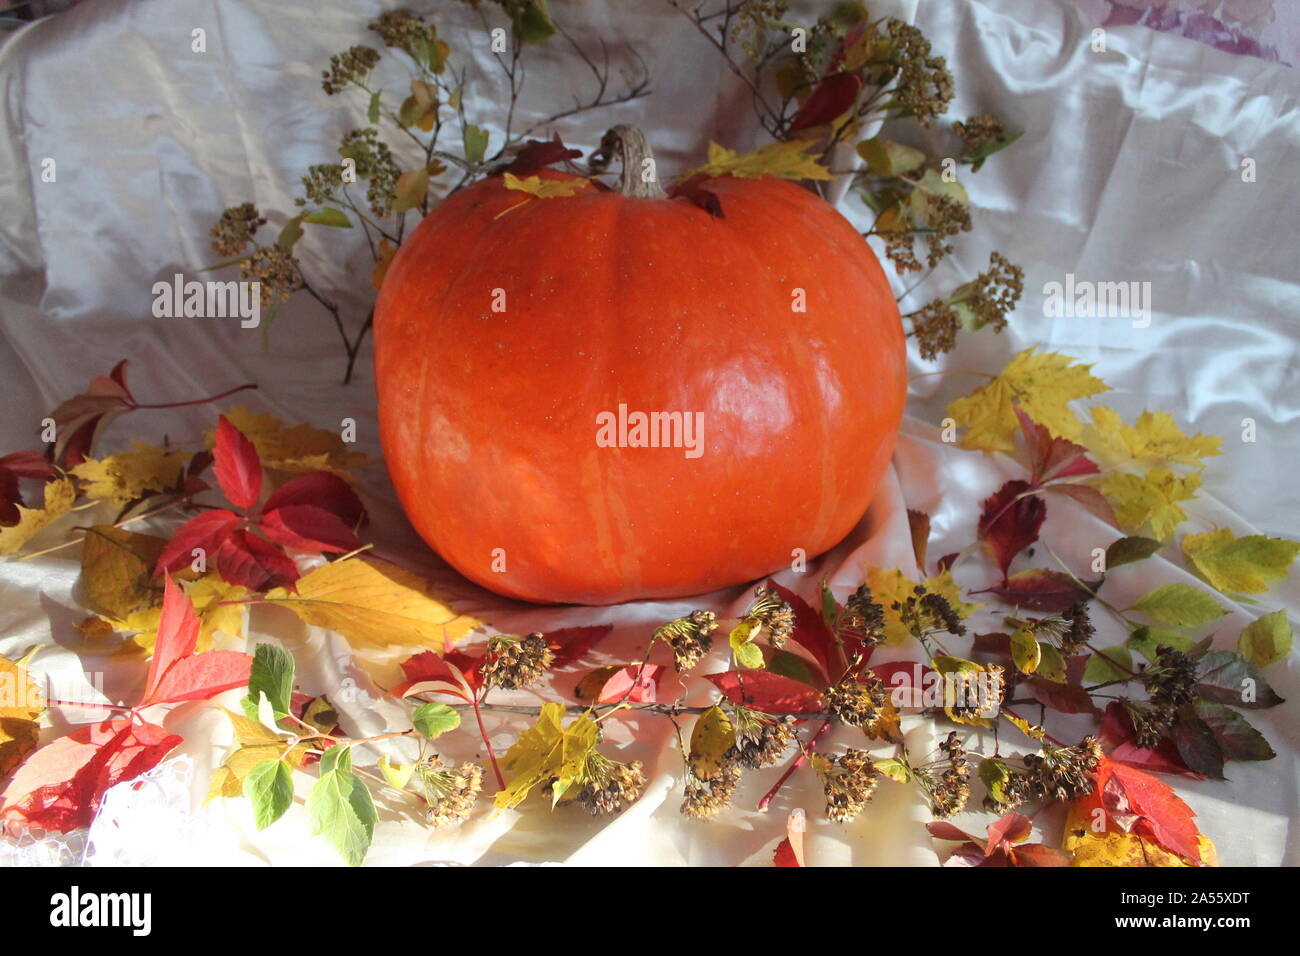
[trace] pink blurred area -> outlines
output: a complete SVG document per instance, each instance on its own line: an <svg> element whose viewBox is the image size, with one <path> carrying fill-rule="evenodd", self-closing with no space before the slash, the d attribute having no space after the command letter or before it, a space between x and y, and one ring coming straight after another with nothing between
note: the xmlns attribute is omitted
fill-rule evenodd
<svg viewBox="0 0 1300 956"><path fill-rule="evenodd" d="M1137 25L1190 38L1230 53L1252 56L1294 67L1300 60L1300 20L1293 0L1150 0L1076 0L1079 6L1101 27Z"/></svg>

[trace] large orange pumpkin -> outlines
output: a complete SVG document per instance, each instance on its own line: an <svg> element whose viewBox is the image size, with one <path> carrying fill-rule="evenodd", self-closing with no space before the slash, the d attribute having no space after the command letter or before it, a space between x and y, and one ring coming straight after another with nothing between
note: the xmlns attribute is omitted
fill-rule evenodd
<svg viewBox="0 0 1300 956"><path fill-rule="evenodd" d="M639 133L619 127L625 173L619 190L589 185L564 198L531 198L494 176L450 196L425 218L391 263L375 310L376 370L382 443L392 481L412 525L438 553L467 577L500 594L537 602L597 604L688 595L756 579L836 545L863 515L891 456L906 392L905 340L893 294L876 258L857 230L821 199L789 181L722 176L704 184L721 202L723 217L641 182ZM663 442L689 447L637 447L639 413L683 413L654 420ZM545 181L571 178L545 169Z"/></svg>

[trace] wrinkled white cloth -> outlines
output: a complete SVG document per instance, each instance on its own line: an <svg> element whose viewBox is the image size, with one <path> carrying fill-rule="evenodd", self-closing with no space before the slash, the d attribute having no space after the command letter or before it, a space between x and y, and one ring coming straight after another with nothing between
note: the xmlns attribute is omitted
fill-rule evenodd
<svg viewBox="0 0 1300 956"><path fill-rule="evenodd" d="M1292 157L1300 146L1299 75L1289 68L1132 25L1107 27L1105 53L1091 50L1093 21L1065 0L875 3L872 8L916 21L950 62L959 90L952 117L995 110L1026 135L977 174L963 173L977 225L930 281L904 300L906 311L976 275L996 248L1026 269L1026 294L1005 335L973 334L939 364L913 360L913 372L993 370L1029 344L1079 356L1116 389L1107 399L1129 419L1145 407L1170 411L1188 428L1225 437L1225 454L1212 462L1190 526L1295 535L1300 488L1289 473L1299 451L1295 317L1300 306L1294 225L1300 218ZM185 400L256 380L255 407L327 428L355 418L360 449L377 455L373 384L365 358L352 385L339 386L344 356L325 313L303 295L282 309L263 353L258 334L231 321L151 318L152 282L212 264L207 232L222 208L250 199L264 210L288 211L307 165L330 160L342 132L364 125L364 102L324 96L317 77L328 55L360 41L380 5L228 0L92 0L18 32L0 50L0 380L5 382L0 451L30 447L41 416L125 356L141 401ZM645 715L610 728L608 746L648 763L646 796L613 821L530 807L431 832L407 804L381 802L370 864L766 864L793 808L808 811L808 863L934 865L940 858L914 790L883 784L868 814L844 828L824 821L816 778L801 771L765 815L750 809L780 771L754 773L721 819L703 824L679 815L681 758L668 721ZM558 5L557 16L580 45L607 44L616 65L634 44L652 74L652 96L553 124L568 144L589 151L616 121L643 126L668 177L696 163L709 138L738 149L760 143L746 92L690 24L664 3L589 2ZM979 381L956 374L916 378L896 459L871 510L847 541L787 583L811 598L825 575L841 598L862 580L864 566L913 567L906 507L932 515L931 561L972 541L981 500L1019 470L1011 461L958 450L938 439L944 404ZM166 724L186 737L191 823L176 815L176 779L106 802L91 843L125 862L172 862L178 832L202 834L203 863L336 865L339 857L311 831L302 802L313 777L296 774L299 800L284 819L258 833L245 800L203 802L208 776L231 744L226 719L210 704L182 704ZM63 691L130 699L142 675L112 658L79 657L76 548L28 562L0 561L0 652L12 658L41 643L33 667ZM1230 783L1176 781L1227 864L1297 865L1297 729L1291 704L1250 715L1279 753L1273 762L1229 765ZM698 606L733 612L747 601L745 588L688 600L597 608L534 608L500 600L458 581L409 531L378 467L365 482L373 533L387 555L425 572L506 633L605 622L616 625L598 658L634 660L654 624ZM343 640L275 609L253 609L243 647L271 639L295 651L302 691L331 694L349 734L374 734L407 726L404 708L380 693L409 649L356 655ZM1153 321L1144 329L1123 318L1047 318L1042 285L1070 274L1092 281L1150 281ZM298 246L306 268L357 322L370 299L369 262L358 231L315 229ZM474 18L460 5L440 5L439 27L455 52L476 51L465 111L499 143L504 84ZM559 38L533 51L516 130L590 93L591 75ZM1052 502L1043 538L1075 569L1118 534L1069 504ZM138 412L108 433L109 449L137 438L191 440L210 424L211 408ZM1120 607L1163 581L1190 579L1175 557L1163 556L1113 575L1107 594ZM1231 648L1241 627L1265 609L1300 607L1300 591L1288 584L1223 618L1215 642ZM1283 698L1300 692L1295 655L1268 671ZM987 565L964 563L960 583L977 588L992 581ZM92 712L61 709L46 736L64 733ZM895 136L939 147L947 133L904 127ZM932 728L907 724L914 752L933 750ZM852 197L839 195L839 209L865 228L870 214ZM483 759L472 734L463 734L447 756ZM493 718L495 744L505 746L522 724ZM192 30L206 30L207 53L191 52ZM1254 420L1258 441L1241 442L1244 419ZM984 609L975 629L995 627L996 611ZM1242 159L1254 160L1256 181L1242 181ZM41 180L44 160L55 161L56 181ZM978 830L986 821L971 813L956 822ZM46 858L73 856L64 840ZM1103 622L1104 643L1123 636ZM171 826L148 825L164 809Z"/></svg>

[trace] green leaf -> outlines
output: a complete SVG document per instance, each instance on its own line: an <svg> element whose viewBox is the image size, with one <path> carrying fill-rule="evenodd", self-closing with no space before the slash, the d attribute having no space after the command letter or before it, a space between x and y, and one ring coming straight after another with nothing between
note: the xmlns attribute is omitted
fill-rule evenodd
<svg viewBox="0 0 1300 956"><path fill-rule="evenodd" d="M1107 683L1113 681L1122 680L1131 676L1133 672L1133 663L1131 651L1122 645L1103 649L1089 656L1084 671L1084 680L1089 683Z"/></svg>
<svg viewBox="0 0 1300 956"><path fill-rule="evenodd" d="M1292 648L1293 633L1285 610L1278 610L1259 618L1246 627L1240 634L1237 647L1240 654L1255 667L1263 668L1287 656Z"/></svg>
<svg viewBox="0 0 1300 956"><path fill-rule="evenodd" d="M415 728L424 738L433 739L460 726L461 718L459 712L445 703L425 703L415 710L412 720Z"/></svg>
<svg viewBox="0 0 1300 956"><path fill-rule="evenodd" d="M1005 801L1006 797L1004 786L1011 776L1011 771L1003 760L993 757L987 757L980 762L978 769L979 776L991 796L999 802Z"/></svg>
<svg viewBox="0 0 1300 956"><path fill-rule="evenodd" d="M1065 661L1059 650L1054 645L1043 642L1039 642L1041 658L1036 672L1038 676L1054 683L1063 684L1067 683L1066 666Z"/></svg>
<svg viewBox="0 0 1300 956"><path fill-rule="evenodd" d="M908 783L912 778L912 773L906 762L898 758L885 758L874 762L873 765L876 770L897 783Z"/></svg>
<svg viewBox="0 0 1300 956"><path fill-rule="evenodd" d="M1196 692L1204 699L1243 708L1268 708L1285 702L1273 690L1258 669L1238 653L1224 651L1209 651L1198 659Z"/></svg>
<svg viewBox="0 0 1300 956"><path fill-rule="evenodd" d="M1140 536L1129 536L1118 539L1107 548L1105 555L1105 564L1107 571L1128 564L1143 560L1158 552L1162 546L1160 542L1154 539Z"/></svg>
<svg viewBox="0 0 1300 956"><path fill-rule="evenodd" d="M819 584L823 619L828 626L833 628L838 614L838 604L831 590L824 580Z"/></svg>
<svg viewBox="0 0 1300 956"><path fill-rule="evenodd" d="M248 686L249 695L244 701L251 701L252 709L250 714L248 704L244 703L244 710L253 719L257 719L257 702L260 694L265 693L278 720L289 714L294 681L295 665L292 655L281 647L266 642L255 647Z"/></svg>
<svg viewBox="0 0 1300 956"><path fill-rule="evenodd" d="M331 207L323 207L305 216L304 221L308 223L344 228L352 228L352 223L345 213L338 209Z"/></svg>
<svg viewBox="0 0 1300 956"><path fill-rule="evenodd" d="M378 124L380 117L380 105L381 91L376 91L371 94L368 106L367 116L370 124Z"/></svg>
<svg viewBox="0 0 1300 956"><path fill-rule="evenodd" d="M1266 591L1272 581L1285 577L1290 565L1300 551L1300 542L1251 534L1238 540L1228 528L1213 532L1184 536L1181 546L1193 569L1210 584L1223 593L1259 594Z"/></svg>
<svg viewBox="0 0 1300 956"><path fill-rule="evenodd" d="M1023 131L1015 131L999 139L988 142L976 149L965 153L960 158L961 162L970 164L972 173L978 172L988 157L1000 151L1010 145L1023 135Z"/></svg>
<svg viewBox="0 0 1300 956"><path fill-rule="evenodd" d="M259 830L265 829L281 817L291 807L293 796L292 772L288 765L279 759L269 759L259 763L250 770L243 780L243 792L252 802L255 824Z"/></svg>
<svg viewBox="0 0 1300 956"><path fill-rule="evenodd" d="M773 651L771 658L766 664L766 669L772 672L807 684L816 686L820 683L824 683L814 672L808 661L802 657L783 649Z"/></svg>
<svg viewBox="0 0 1300 956"><path fill-rule="evenodd" d="M1185 652L1193 646L1194 641L1180 632L1156 626L1140 625L1135 627L1127 643L1128 647L1136 651L1149 661L1155 660L1159 646L1164 645Z"/></svg>
<svg viewBox="0 0 1300 956"><path fill-rule="evenodd" d="M1195 712L1193 708L1188 706L1179 709L1173 729L1172 738L1181 759L1190 770L1218 780L1223 780L1224 755L1211 729Z"/></svg>
<svg viewBox="0 0 1300 956"><path fill-rule="evenodd" d="M314 834L324 835L350 866L360 866L372 841L374 827L378 817L370 793L362 782L348 768L324 771L310 793L307 804Z"/></svg>
<svg viewBox="0 0 1300 956"><path fill-rule="evenodd" d="M288 221L279 234L276 241L277 247L285 251L291 251L304 232L301 224L306 214L299 214Z"/></svg>
<svg viewBox="0 0 1300 956"><path fill-rule="evenodd" d="M489 142L489 134L486 130L471 124L467 124L464 129L463 142L466 160L473 165L483 161Z"/></svg>
<svg viewBox="0 0 1300 956"><path fill-rule="evenodd" d="M735 655L737 663L744 668L755 669L762 669L764 665L764 658L761 650L756 644L748 643L736 648Z"/></svg>
<svg viewBox="0 0 1300 956"><path fill-rule="evenodd" d="M1040 645L1031 632L1022 628L1014 631L1010 636L1011 653L1013 661L1018 670L1025 674L1032 674L1037 670L1042 659L1042 653Z"/></svg>
<svg viewBox="0 0 1300 956"><path fill-rule="evenodd" d="M1216 620L1226 613L1209 594L1200 589L1184 583L1172 583L1157 587L1134 604L1131 609L1139 611L1157 622L1178 627L1193 627Z"/></svg>
<svg viewBox="0 0 1300 956"><path fill-rule="evenodd" d="M542 42L551 36L556 29L551 19L546 0L522 0L524 2L511 4L512 23L514 36L523 44Z"/></svg>
<svg viewBox="0 0 1300 956"><path fill-rule="evenodd" d="M927 156L923 151L876 135L876 137L857 143L857 151L867 164L868 171L874 175L894 177L916 170L924 164Z"/></svg>
<svg viewBox="0 0 1300 956"><path fill-rule="evenodd" d="M351 747L346 744L336 744L325 750L320 759L319 766L322 774L336 770L350 772L352 768Z"/></svg>

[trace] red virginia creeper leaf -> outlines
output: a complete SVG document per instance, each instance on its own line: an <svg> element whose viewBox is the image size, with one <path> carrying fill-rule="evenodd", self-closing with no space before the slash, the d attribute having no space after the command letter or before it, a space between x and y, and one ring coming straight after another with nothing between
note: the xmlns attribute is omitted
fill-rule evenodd
<svg viewBox="0 0 1300 956"><path fill-rule="evenodd" d="M1092 595L1065 573L1047 569L1029 569L1012 574L1002 585L971 593L992 593L1008 603L1017 607L1058 614L1077 602L1090 599ZM1082 582L1095 593L1104 582L1103 578L1095 581Z"/></svg>
<svg viewBox="0 0 1300 956"><path fill-rule="evenodd" d="M1041 843L1029 843L1016 846L1010 853L1014 867L1065 867L1071 865L1072 856L1057 849Z"/></svg>
<svg viewBox="0 0 1300 956"><path fill-rule="evenodd" d="M141 706L155 702L154 696L164 676L172 666L182 659L193 654L196 647L200 626L193 604L188 597L168 574L164 584L164 595L153 655L150 664Z"/></svg>
<svg viewBox="0 0 1300 956"><path fill-rule="evenodd" d="M248 654L231 651L212 651L183 658L171 666L162 677L150 700L140 705L208 699L227 690L243 686L248 683L252 659Z"/></svg>
<svg viewBox="0 0 1300 956"><path fill-rule="evenodd" d="M776 867L801 867L793 848L788 837L781 840L775 851L773 860Z"/></svg>
<svg viewBox="0 0 1300 956"><path fill-rule="evenodd" d="M310 506L325 510L335 516L350 529L355 529L365 516L364 506L350 485L339 476L326 472L313 472L297 476L287 481L269 496L261 511L264 515L276 510L292 506Z"/></svg>
<svg viewBox="0 0 1300 956"><path fill-rule="evenodd" d="M1065 439L1053 437L1046 428L1034 422L1020 406L1013 405L1029 450L1029 460L1027 464L1031 474L1031 484L1036 487L1051 480L1099 473L1099 467L1086 456L1086 451L1083 447Z"/></svg>
<svg viewBox="0 0 1300 956"><path fill-rule="evenodd" d="M284 587L294 590L294 584L300 575L296 566L290 558L272 544L241 529L234 529L221 545L216 556L218 570L222 578L232 584L240 585L254 591L260 591L276 587Z"/></svg>
<svg viewBox="0 0 1300 956"><path fill-rule="evenodd" d="M663 669L662 665L648 664L643 668L637 663L619 669L606 680L600 690L596 703L611 704L620 701L628 693L627 700L632 703L654 703L657 695L657 676Z"/></svg>
<svg viewBox="0 0 1300 956"><path fill-rule="evenodd" d="M823 703L820 692L811 686L784 676L761 670L746 670L711 674L703 676L718 687L730 702L764 713L776 715L795 713L812 713L822 711Z"/></svg>
<svg viewBox="0 0 1300 956"><path fill-rule="evenodd" d="M577 662L587 654L595 645L612 631L612 625L594 625L577 627L555 629L546 633L545 638L553 654L552 669L570 666Z"/></svg>
<svg viewBox="0 0 1300 956"><path fill-rule="evenodd" d="M987 826L987 832L988 838L985 850L986 856L998 849L1009 850L1011 845L1027 838L1032 829L1032 823L1026 815L1012 812L1005 815Z"/></svg>
<svg viewBox="0 0 1300 956"><path fill-rule="evenodd" d="M1022 480L1006 481L996 493L985 500L978 526L978 535L986 551L996 564L1002 576L1003 587L1007 584L1007 572L1013 559L1036 540L1046 515L1046 505L1038 495L1019 497L1030 490L1030 485Z"/></svg>
<svg viewBox="0 0 1300 956"><path fill-rule="evenodd" d="M834 636L823 615L797 594L769 579L767 585L784 601L789 603L795 615L795 624L790 639L808 651L819 666L822 676L837 673L844 668L837 666L838 652ZM860 645L860 641L850 638L847 644ZM847 647L847 653L852 654L859 648Z"/></svg>
<svg viewBox="0 0 1300 956"><path fill-rule="evenodd" d="M1130 813L1139 817L1132 830L1150 838L1167 850L1197 863L1201 861L1198 830L1192 819L1195 815L1168 784L1145 772L1104 758L1098 773L1097 785L1108 813L1117 814Z"/></svg>
<svg viewBox="0 0 1300 956"><path fill-rule="evenodd" d="M116 365L107 377L100 376L91 380L85 392L60 404L49 414L55 424L56 440L52 459L66 468L71 468L84 461L91 453L100 434L109 422L117 416L133 409L136 403L127 386L125 373L127 361L123 360Z"/></svg>
<svg viewBox="0 0 1300 956"><path fill-rule="evenodd" d="M1100 714L1089 695L1081 686L1072 684L1060 684L1035 676L1024 680L1023 684L1037 701L1044 706L1062 713L1071 714L1090 714L1095 716Z"/></svg>
<svg viewBox="0 0 1300 956"><path fill-rule="evenodd" d="M581 150L571 149L564 145L557 132L550 141L529 140L520 148L511 162L495 172L508 172L521 177L529 175L542 168L573 159L579 159L583 155Z"/></svg>
<svg viewBox="0 0 1300 956"><path fill-rule="evenodd" d="M199 514L179 527L160 554L154 570L155 577L165 573L178 571L192 563L194 549L201 549L205 555L205 563L215 557L223 543L241 520L239 516L228 510L218 509Z"/></svg>
<svg viewBox="0 0 1300 956"><path fill-rule="evenodd" d="M390 694L402 698L414 693L438 692L450 694L468 702L472 696L463 686L456 674L444 659L433 651L426 651L406 659L400 665L407 679L389 690Z"/></svg>
<svg viewBox="0 0 1300 956"><path fill-rule="evenodd" d="M272 541L283 546L311 552L346 553L359 548L362 544L350 527L334 513L312 505L296 504L281 507L265 512L258 521L258 528Z"/></svg>
<svg viewBox="0 0 1300 956"><path fill-rule="evenodd" d="M804 103L790 125L788 132L792 134L804 129L823 125L834 120L852 107L862 87L862 81L856 74L844 73L835 73L822 79Z"/></svg>
<svg viewBox="0 0 1300 956"><path fill-rule="evenodd" d="M235 507L245 511L252 509L260 497L263 475L259 456L253 443L222 414L217 426L214 456L214 473L224 495Z"/></svg>

